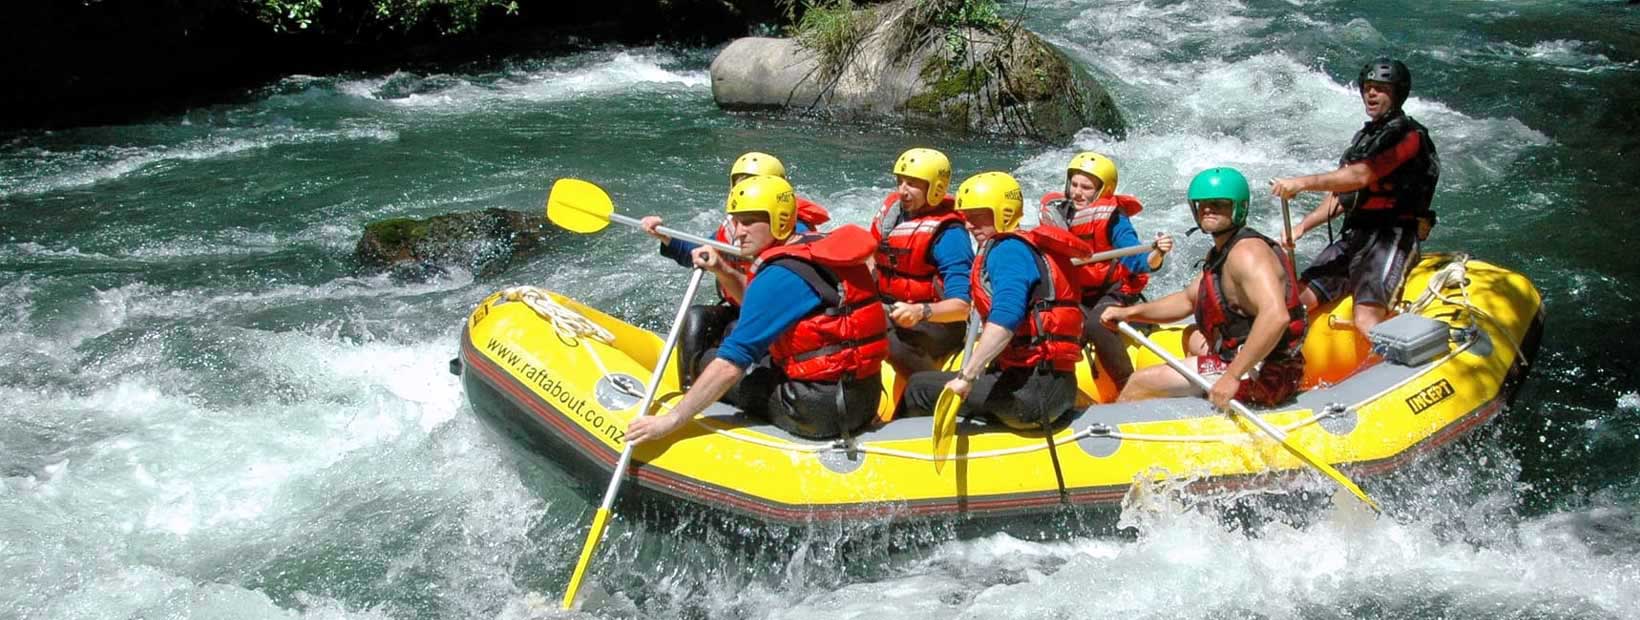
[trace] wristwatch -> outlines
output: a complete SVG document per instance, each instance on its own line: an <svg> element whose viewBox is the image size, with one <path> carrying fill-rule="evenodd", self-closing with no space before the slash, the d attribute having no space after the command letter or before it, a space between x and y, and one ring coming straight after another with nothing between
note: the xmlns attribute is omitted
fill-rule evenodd
<svg viewBox="0 0 1640 620"><path fill-rule="evenodd" d="M966 376L960 368L956 378L963 380L963 381L972 384L977 378L977 376L974 377Z"/></svg>
<svg viewBox="0 0 1640 620"><path fill-rule="evenodd" d="M921 321L928 321L931 317L932 313L931 304L927 302L921 303L922 309L922 316Z"/></svg>

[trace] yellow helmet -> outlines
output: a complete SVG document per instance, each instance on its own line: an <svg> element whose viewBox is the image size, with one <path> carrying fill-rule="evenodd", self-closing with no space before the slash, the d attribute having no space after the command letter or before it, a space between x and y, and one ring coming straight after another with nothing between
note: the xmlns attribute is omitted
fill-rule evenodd
<svg viewBox="0 0 1640 620"><path fill-rule="evenodd" d="M990 210L993 214L997 232L1011 232L1018 227L1023 209L1023 200L1021 186L1011 175L1001 172L984 172L968 178L961 184L956 195L956 209L960 211L979 210Z"/></svg>
<svg viewBox="0 0 1640 620"><path fill-rule="evenodd" d="M1067 171L1067 175L1078 172L1087 174L1099 180L1103 184L1099 197L1104 198L1111 196L1116 190L1118 179L1117 167L1112 160L1100 154L1092 152L1082 152L1075 155L1070 161Z"/></svg>
<svg viewBox="0 0 1640 620"><path fill-rule="evenodd" d="M760 152L747 152L739 157L732 165L729 176L732 183L737 175L768 175L785 178L785 170L781 160L771 155Z"/></svg>
<svg viewBox="0 0 1640 620"><path fill-rule="evenodd" d="M755 175L742 180L731 189L726 202L726 212L731 215L740 213L759 212L769 215L771 232L776 239L784 240L796 230L796 203L794 189L784 178L768 175Z"/></svg>
<svg viewBox="0 0 1640 620"><path fill-rule="evenodd" d="M913 148L901 154L894 165L893 174L905 176L926 181L929 185L927 192L927 202L936 205L942 201L950 187L951 167L948 157L937 150L925 148Z"/></svg>

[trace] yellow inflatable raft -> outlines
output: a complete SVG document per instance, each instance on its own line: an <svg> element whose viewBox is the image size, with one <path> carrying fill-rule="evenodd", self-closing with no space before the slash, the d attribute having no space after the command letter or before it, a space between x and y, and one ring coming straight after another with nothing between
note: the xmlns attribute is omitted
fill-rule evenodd
<svg viewBox="0 0 1640 620"><path fill-rule="evenodd" d="M720 509L779 524L878 517L1008 514L1051 508L1060 504L1118 503L1135 481L1187 475L1206 485L1238 485L1259 474L1307 467L1247 423L1214 411L1202 398L1183 398L1116 404L1108 381L1091 380L1085 367L1079 369L1085 408L1051 433L1066 485L1062 497L1043 433L1019 433L973 420L960 423L953 460L939 471L933 466L930 418L897 419L861 433L848 442L800 440L722 403L714 405L670 439L638 447L623 494ZM1499 413L1530 366L1542 324L1540 294L1525 276L1461 256L1432 254L1414 268L1400 314L1376 354L1348 325L1349 302L1314 315L1306 344L1306 389L1291 404L1259 413L1311 453L1358 479L1397 467L1415 455L1444 444ZM475 413L508 444L569 474L593 494L603 490L624 446L622 439L663 345L662 338L569 299L540 289L520 288L491 295L470 314L461 337L458 371ZM657 403L666 408L680 395L674 368L665 373ZM1178 353L1183 325L1158 328L1152 338ZM1146 350L1129 345L1136 368L1162 363Z"/></svg>

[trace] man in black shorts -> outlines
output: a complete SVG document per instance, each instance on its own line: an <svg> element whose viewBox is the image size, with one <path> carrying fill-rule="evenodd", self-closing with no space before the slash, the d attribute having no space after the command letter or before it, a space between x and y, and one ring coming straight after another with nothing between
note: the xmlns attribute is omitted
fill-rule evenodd
<svg viewBox="0 0 1640 620"><path fill-rule="evenodd" d="M1334 172L1272 180L1272 193L1286 201L1305 191L1330 192L1319 207L1294 227L1292 241L1341 214L1345 215L1342 236L1325 248L1302 274L1304 304L1311 309L1354 294L1354 327L1363 334L1385 319L1436 217L1430 206L1439 174L1439 159L1427 129L1401 110L1411 88L1411 74L1402 62L1381 57L1362 67L1357 84L1369 122L1357 132Z"/></svg>

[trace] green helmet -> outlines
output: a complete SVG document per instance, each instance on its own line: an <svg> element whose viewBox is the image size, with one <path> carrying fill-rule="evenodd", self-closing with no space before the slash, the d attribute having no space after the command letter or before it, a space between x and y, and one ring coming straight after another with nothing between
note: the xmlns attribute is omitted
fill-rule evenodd
<svg viewBox="0 0 1640 620"><path fill-rule="evenodd" d="M1212 199L1228 199L1233 202L1232 225L1239 227L1245 224L1250 193L1248 182L1243 174L1233 168L1221 167L1204 170L1196 175L1189 186L1187 198L1194 211L1196 201Z"/></svg>

